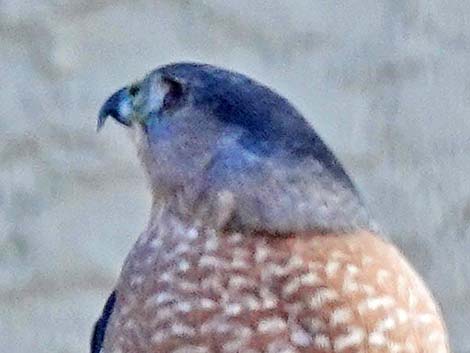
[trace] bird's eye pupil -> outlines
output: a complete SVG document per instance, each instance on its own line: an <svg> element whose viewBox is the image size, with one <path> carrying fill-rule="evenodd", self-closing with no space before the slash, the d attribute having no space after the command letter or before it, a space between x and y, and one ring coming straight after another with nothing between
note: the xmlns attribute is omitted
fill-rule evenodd
<svg viewBox="0 0 470 353"><path fill-rule="evenodd" d="M131 86L129 90L129 94L134 97L138 94L140 89L138 88L140 87L135 86Z"/></svg>

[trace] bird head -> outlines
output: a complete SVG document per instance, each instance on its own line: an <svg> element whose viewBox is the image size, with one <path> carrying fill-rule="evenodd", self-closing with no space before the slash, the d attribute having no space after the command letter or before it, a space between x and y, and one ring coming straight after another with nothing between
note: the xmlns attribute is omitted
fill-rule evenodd
<svg viewBox="0 0 470 353"><path fill-rule="evenodd" d="M355 206L360 204L355 190L349 178L338 161L303 117L287 100L269 88L241 74L209 65L189 63L178 63L157 68L140 81L119 90L108 98L100 110L97 129L101 129L109 116L134 131L139 155L147 172L156 202L164 203L177 196L187 209L201 208L213 210L226 209L227 217L245 225L257 227L262 223L273 225L276 218L283 218L291 230L294 224L307 229L319 221L319 209L328 217L323 224L336 217L339 223L350 223L352 220L341 220L340 202L353 201Z"/></svg>

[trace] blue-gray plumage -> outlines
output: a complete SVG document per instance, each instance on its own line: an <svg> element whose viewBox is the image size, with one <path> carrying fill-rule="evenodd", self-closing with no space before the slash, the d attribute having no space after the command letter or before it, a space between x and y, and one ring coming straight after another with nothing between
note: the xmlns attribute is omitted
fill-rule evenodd
<svg viewBox="0 0 470 353"><path fill-rule="evenodd" d="M369 219L353 184L336 158L299 112L284 98L270 89L241 74L202 64L182 63L165 66L153 71L143 81L122 89L110 97L101 109L98 121L98 128L102 127L108 114L125 125L137 124L138 146L155 195L166 201L176 195L175 190L182 190L177 197L184 198L185 210L177 210L183 213L190 212L213 222L247 228L264 228L268 226L275 231L298 229L351 229L368 227ZM223 200L216 197L224 194ZM216 212L222 208L225 212Z"/></svg>
<svg viewBox="0 0 470 353"><path fill-rule="evenodd" d="M351 181L336 158L326 146L300 113L283 97L264 86L241 74L199 64L186 63L167 66L159 70L161 74L184 82L185 89L191 91L191 95L193 108L204 111L210 109L214 117L223 123L240 127L243 131L238 141L241 147L258 155L268 155L275 154L280 150L289 152L292 158L300 159L309 156L313 156L319 161L336 177L352 187ZM125 118L125 114L119 114L120 109L127 109L128 103L126 97L127 89L123 88L111 96L103 106L99 116L98 128L102 127L107 116L111 116L124 125L129 125L130 121Z"/></svg>
<svg viewBox="0 0 470 353"><path fill-rule="evenodd" d="M95 324L91 339L90 346L90 353L100 353L102 348L103 343L109 319L111 315L115 304L116 298L116 293L114 290L108 298L104 307L101 316Z"/></svg>
<svg viewBox="0 0 470 353"><path fill-rule="evenodd" d="M140 158L148 176L153 202L149 223L127 258L116 286L119 295L112 310L106 305L103 315L96 327L92 348L107 353L236 353L240 352L269 353L430 352L448 353L445 329L434 301L420 279L397 250L374 233L367 213L352 182L336 158L298 111L284 98L267 87L240 74L208 65L185 63L159 67L142 80L120 90L108 99L99 113L98 128L102 127L109 114L133 133Z"/></svg>

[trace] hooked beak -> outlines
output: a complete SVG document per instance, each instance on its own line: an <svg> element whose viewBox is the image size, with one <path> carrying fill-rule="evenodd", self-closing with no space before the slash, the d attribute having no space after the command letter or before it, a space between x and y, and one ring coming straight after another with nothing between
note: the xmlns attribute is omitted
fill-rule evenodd
<svg viewBox="0 0 470 353"><path fill-rule="evenodd" d="M133 107L130 95L127 87L121 89L109 97L106 101L101 108L98 116L97 127L97 132L103 127L108 116L110 116L120 123L126 126L130 127L132 124Z"/></svg>

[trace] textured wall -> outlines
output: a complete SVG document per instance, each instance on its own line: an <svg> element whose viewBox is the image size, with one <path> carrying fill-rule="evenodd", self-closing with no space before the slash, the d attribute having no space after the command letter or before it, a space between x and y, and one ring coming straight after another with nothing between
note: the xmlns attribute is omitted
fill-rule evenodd
<svg viewBox="0 0 470 353"><path fill-rule="evenodd" d="M0 346L4 352L86 352L92 324L116 278L125 255L144 226L150 202L144 179L125 131L112 123L99 136L94 133L96 112L106 96L122 84L139 77L157 65L178 60L198 60L237 69L275 87L294 102L338 154L361 189L374 215L426 278L443 307L456 353L470 353L470 227L470 180L470 3L463 1L371 0L291 1L153 0L127 1L57 0L29 1L4 0L0 2L0 81L1 85L0 136Z"/></svg>

